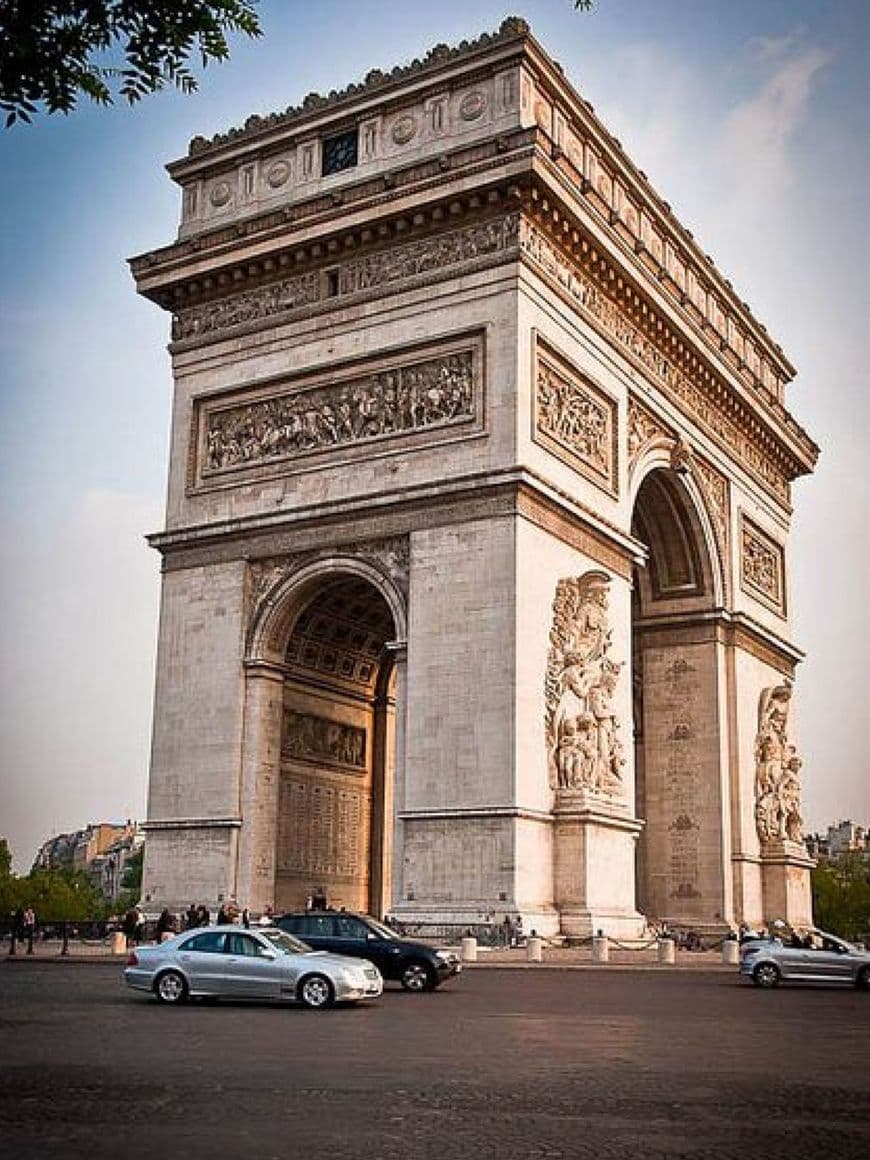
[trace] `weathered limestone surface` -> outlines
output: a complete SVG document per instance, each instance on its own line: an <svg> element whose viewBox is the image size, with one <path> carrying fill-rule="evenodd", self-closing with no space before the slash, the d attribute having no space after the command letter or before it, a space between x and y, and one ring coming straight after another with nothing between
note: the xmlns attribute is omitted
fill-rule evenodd
<svg viewBox="0 0 870 1160"><path fill-rule="evenodd" d="M166 528L151 538L165 563L144 885L149 906L234 896L254 909L297 906L322 886L334 903L422 922L463 925L520 913L527 929L570 937L640 935L647 919L719 931L729 924L809 917L808 866L800 835L800 765L790 686L800 654L790 642L787 546L792 480L812 470L818 449L785 408L792 365L520 20L507 20L498 32L416 62L206 141L169 168L181 188L182 216L177 241L132 261L138 289L172 314L174 401Z"/></svg>

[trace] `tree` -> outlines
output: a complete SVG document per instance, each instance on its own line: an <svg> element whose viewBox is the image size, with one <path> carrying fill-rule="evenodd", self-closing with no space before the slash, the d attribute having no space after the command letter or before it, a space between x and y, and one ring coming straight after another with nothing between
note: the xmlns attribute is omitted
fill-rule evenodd
<svg viewBox="0 0 870 1160"><path fill-rule="evenodd" d="M833 861L818 865L812 872L813 909L815 920L819 927L847 939L862 940L870 937L870 860L858 853L850 853L842 856Z"/></svg>
<svg viewBox="0 0 870 1160"><path fill-rule="evenodd" d="M41 104L49 113L73 111L81 94L104 106L113 103L112 83L119 95L131 104L171 83L186 93L197 90L197 81L188 67L189 57L198 51L203 68L210 62L229 58L228 32L240 32L252 38L262 35L253 0L23 0L0 0L0 107L6 114L7 127L18 121L29 122ZM120 67L112 62L120 50L124 62Z"/></svg>
<svg viewBox="0 0 870 1160"><path fill-rule="evenodd" d="M11 876L12 858L7 839L0 837L0 879L6 879Z"/></svg>

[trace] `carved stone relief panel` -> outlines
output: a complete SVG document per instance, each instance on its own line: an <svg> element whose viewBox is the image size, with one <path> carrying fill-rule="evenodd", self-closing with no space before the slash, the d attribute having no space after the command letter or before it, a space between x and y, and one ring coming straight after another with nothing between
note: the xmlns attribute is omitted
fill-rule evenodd
<svg viewBox="0 0 870 1160"><path fill-rule="evenodd" d="M672 441L676 438L659 419L639 403L633 396L629 394L628 409L628 430L627 437L629 464L629 472L632 472L642 451L653 441Z"/></svg>
<svg viewBox="0 0 870 1160"><path fill-rule="evenodd" d="M483 336L479 334L362 361L349 368L321 371L309 377L260 389L201 398L195 402L194 442L195 460L190 476L194 487L222 483L236 474L272 467L296 466L298 461L401 438L403 447L430 440L432 432L447 432L455 428L480 429L483 413Z"/></svg>
<svg viewBox="0 0 870 1160"><path fill-rule="evenodd" d="M535 388L533 408L533 439L553 454L610 493L616 496L618 488L617 461L617 403L591 382L569 363L537 338L535 350Z"/></svg>
<svg viewBox="0 0 870 1160"><path fill-rule="evenodd" d="M349 768L364 773L366 769L366 733L365 729L311 714L300 712L285 706L282 735L282 760L298 760Z"/></svg>
<svg viewBox="0 0 870 1160"><path fill-rule="evenodd" d="M608 622L608 591L610 578L602 572L589 572L580 577L559 580L555 594L545 686L545 727L550 785L557 791L583 790L606 799L625 796L621 769L625 764L619 721L614 714L612 702L622 664L610 656L612 630Z"/></svg>
<svg viewBox="0 0 870 1160"><path fill-rule="evenodd" d="M752 522L742 511L740 517L740 569L741 585L744 590L782 616L786 616L784 549Z"/></svg>
<svg viewBox="0 0 870 1160"><path fill-rule="evenodd" d="M798 843L803 840L803 820L801 814L801 790L799 774L802 762L787 735L792 689L790 683L764 689L759 699L758 726L755 748L756 773L755 782L755 813L757 834L762 845L774 841L790 841Z"/></svg>

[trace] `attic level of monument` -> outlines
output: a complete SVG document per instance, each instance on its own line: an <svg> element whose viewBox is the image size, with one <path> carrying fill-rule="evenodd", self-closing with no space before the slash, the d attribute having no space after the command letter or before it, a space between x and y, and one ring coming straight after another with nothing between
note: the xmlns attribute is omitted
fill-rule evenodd
<svg viewBox="0 0 870 1160"><path fill-rule="evenodd" d="M365 83L321 99L315 95L285 114L250 118L245 127L208 140L194 139L190 156L169 167L184 192L180 238L199 236L199 250L210 244L201 236L223 221L245 222L246 232L261 208L304 201L314 192L327 192L343 205L349 184L376 173L389 190L394 175L382 175L385 164L398 171L430 157L443 165L458 142L469 143L535 126L541 131L540 144L563 165L583 194L600 204L610 222L650 264L656 276L670 277L715 333L734 348L779 399L794 369L770 337L659 195L533 36L524 20L509 17L498 31L452 49L439 45L423 60L382 75L376 70ZM331 174L323 173L323 144L350 127L358 131L357 163ZM504 150L509 143L502 137L497 144Z"/></svg>

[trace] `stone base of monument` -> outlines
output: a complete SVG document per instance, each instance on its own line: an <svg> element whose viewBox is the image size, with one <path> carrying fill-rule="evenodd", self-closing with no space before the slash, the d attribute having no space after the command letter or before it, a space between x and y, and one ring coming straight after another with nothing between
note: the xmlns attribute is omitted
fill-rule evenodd
<svg viewBox="0 0 870 1160"><path fill-rule="evenodd" d="M802 844L783 839L767 841L762 848L761 859L765 920L768 924L779 918L795 927L812 926L812 904L810 880L810 871L816 864Z"/></svg>

